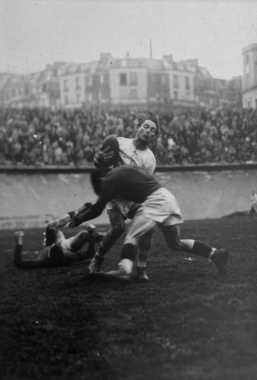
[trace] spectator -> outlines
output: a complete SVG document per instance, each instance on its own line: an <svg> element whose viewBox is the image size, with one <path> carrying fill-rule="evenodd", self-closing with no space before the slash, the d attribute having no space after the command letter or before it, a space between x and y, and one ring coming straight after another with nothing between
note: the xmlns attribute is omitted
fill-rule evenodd
<svg viewBox="0 0 257 380"><path fill-rule="evenodd" d="M20 163L24 165L92 165L94 155L104 137L110 134L127 137L133 136L140 114L134 110L124 107L110 108L92 107L70 110L28 109L16 109L0 108L0 164L4 165ZM158 164L167 165L174 165L212 163L232 163L253 162L257 161L257 111L250 109L238 111L234 110L225 110L207 111L174 109L170 111L159 109L160 133L158 139L151 147L155 154Z"/></svg>

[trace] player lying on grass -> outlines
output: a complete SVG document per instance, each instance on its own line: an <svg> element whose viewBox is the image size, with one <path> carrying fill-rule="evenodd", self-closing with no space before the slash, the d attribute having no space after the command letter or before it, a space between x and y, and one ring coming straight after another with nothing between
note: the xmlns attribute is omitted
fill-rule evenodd
<svg viewBox="0 0 257 380"><path fill-rule="evenodd" d="M71 212L64 215L60 218L54 221L50 222L46 228L44 241L43 243L46 247L39 253L37 258L33 259L22 259L23 232L16 232L16 243L14 255L14 265L21 268L35 268L68 266L75 262L90 259L95 255L95 242L100 242L104 235L95 232L95 226L91 224L87 228L87 230L80 231L78 234L73 237L66 239L64 235L59 228L63 227L71 221L71 217L76 213ZM89 243L87 250L80 251L86 243Z"/></svg>
<svg viewBox="0 0 257 380"><path fill-rule="evenodd" d="M118 156L113 166L118 166L130 164L140 167L150 174L154 172L156 164L155 158L148 146L157 136L159 126L157 118L153 113L147 113L138 122L138 127L134 139L121 137L117 137L118 145ZM133 204L128 200L113 197L107 204L107 211L111 226L110 230L106 234L101 243L97 253L92 260L88 269L88 273L98 272L104 260L106 254L111 248L119 237L124 233L125 227L125 220L131 217L129 213ZM138 248L139 252L137 266L137 278L141 281L148 281L149 279L145 270L146 264L151 246L152 238L152 230L149 230L138 239ZM112 166L114 153L107 148L103 149L105 146L105 140L101 151L95 155L94 163L97 168L105 170L108 165Z"/></svg>
<svg viewBox="0 0 257 380"><path fill-rule="evenodd" d="M204 257L211 260L216 266L220 273L225 274L227 269L227 261L229 253L226 249L216 249L200 241L189 239L180 239L180 231L179 226L183 221L180 209L176 199L167 189L163 188L159 182L153 177L138 167L128 165L115 168L109 172L103 177L100 172L93 172L91 176L92 183L95 193L99 195L97 202L86 210L74 215L69 225L72 228L84 222L95 218L101 214L109 200L120 197L127 200L141 204L140 209L132 220L125 238L117 271L112 271L101 275L107 278L129 281L132 277L133 265L137 252L137 242L140 236L150 230L157 224L161 230L168 246L172 250L185 252Z"/></svg>

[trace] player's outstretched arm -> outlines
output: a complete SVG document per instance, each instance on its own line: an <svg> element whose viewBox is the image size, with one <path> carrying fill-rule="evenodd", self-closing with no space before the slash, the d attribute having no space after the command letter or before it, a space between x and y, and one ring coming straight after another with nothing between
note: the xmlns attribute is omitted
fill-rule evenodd
<svg viewBox="0 0 257 380"><path fill-rule="evenodd" d="M59 228L63 227L70 221L71 217L70 218L70 213L68 213L64 215L58 219L55 220L49 223L48 225L52 227Z"/></svg>
<svg viewBox="0 0 257 380"><path fill-rule="evenodd" d="M69 224L69 228L73 228L83 223L83 222L91 220L97 218L103 211L108 201L108 199L104 196L100 196L95 204L93 205L84 212L74 215L72 219Z"/></svg>

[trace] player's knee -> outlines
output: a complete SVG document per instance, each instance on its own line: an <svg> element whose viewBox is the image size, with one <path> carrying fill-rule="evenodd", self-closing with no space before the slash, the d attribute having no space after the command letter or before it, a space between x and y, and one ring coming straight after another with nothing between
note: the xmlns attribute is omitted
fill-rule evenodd
<svg viewBox="0 0 257 380"><path fill-rule="evenodd" d="M83 232L82 230L79 234L79 237L83 239L88 237L89 235L88 231L83 230Z"/></svg>
<svg viewBox="0 0 257 380"><path fill-rule="evenodd" d="M183 251L183 246L180 240L178 239L173 239L175 240L171 240L167 242L169 248L176 251Z"/></svg>
<svg viewBox="0 0 257 380"><path fill-rule="evenodd" d="M120 223L115 224L112 228L113 234L113 235L118 238L119 237L123 234L125 229L125 225Z"/></svg>

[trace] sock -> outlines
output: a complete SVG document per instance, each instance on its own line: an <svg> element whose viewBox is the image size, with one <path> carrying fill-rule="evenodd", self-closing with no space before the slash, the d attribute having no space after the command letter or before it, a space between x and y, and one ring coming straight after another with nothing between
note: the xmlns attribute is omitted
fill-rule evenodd
<svg viewBox="0 0 257 380"><path fill-rule="evenodd" d="M21 261L22 247L22 245L18 245L18 243L15 247L14 257L14 261L19 262Z"/></svg>
<svg viewBox="0 0 257 380"><path fill-rule="evenodd" d="M217 249L213 248L212 249L209 255L209 259L210 261L213 254L214 254Z"/></svg>
<svg viewBox="0 0 257 380"><path fill-rule="evenodd" d="M192 253L196 255L206 257L204 258L209 258L209 257L211 253L213 248L208 246L204 243L200 241L195 241L193 247L193 251Z"/></svg>
<svg viewBox="0 0 257 380"><path fill-rule="evenodd" d="M98 260L104 260L104 255L103 257L98 254L100 253L97 252L94 257L93 259Z"/></svg>
<svg viewBox="0 0 257 380"><path fill-rule="evenodd" d="M98 251L95 256L102 257L100 258L104 259L105 254L106 253L101 250L102 247L100 246L98 250Z"/></svg>

